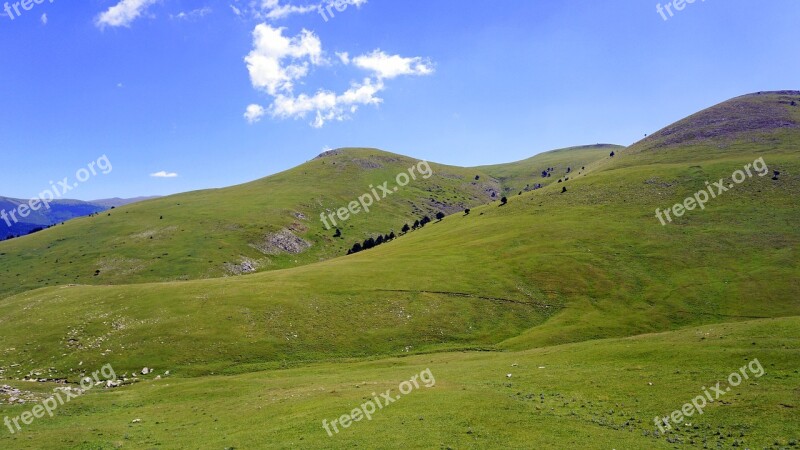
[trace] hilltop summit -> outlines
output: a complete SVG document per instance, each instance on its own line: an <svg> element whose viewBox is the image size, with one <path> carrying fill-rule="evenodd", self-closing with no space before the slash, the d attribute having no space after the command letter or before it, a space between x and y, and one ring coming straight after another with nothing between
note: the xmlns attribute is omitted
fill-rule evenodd
<svg viewBox="0 0 800 450"><path fill-rule="evenodd" d="M662 129L656 133L634 144L630 150L639 151L669 147L732 141L755 134L769 134L777 131L789 129L800 130L800 91L786 91L761 92L740 96L701 111Z"/></svg>

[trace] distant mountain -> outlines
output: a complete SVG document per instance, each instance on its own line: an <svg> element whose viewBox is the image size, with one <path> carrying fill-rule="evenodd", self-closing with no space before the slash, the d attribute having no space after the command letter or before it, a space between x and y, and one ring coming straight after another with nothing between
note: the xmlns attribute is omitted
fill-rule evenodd
<svg viewBox="0 0 800 450"><path fill-rule="evenodd" d="M29 234L69 220L78 217L86 216L116 207L149 199L155 197L141 197L130 199L123 199L115 198L86 202L78 200L57 200L50 202L49 208L39 207L38 211L24 211L26 217L22 217L18 209L22 204L28 204L29 200L25 200L5 197L0 197L0 241Z"/></svg>
<svg viewBox="0 0 800 450"><path fill-rule="evenodd" d="M126 199L118 198L118 197L106 199L94 200L89 203L106 207L107 208L118 207L147 200L159 198L159 196L150 196L146 197L139 197Z"/></svg>

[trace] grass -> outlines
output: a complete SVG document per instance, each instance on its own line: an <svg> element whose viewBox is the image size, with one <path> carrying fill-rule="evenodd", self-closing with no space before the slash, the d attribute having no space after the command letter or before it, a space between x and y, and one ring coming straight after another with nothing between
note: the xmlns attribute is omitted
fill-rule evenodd
<svg viewBox="0 0 800 450"><path fill-rule="evenodd" d="M79 361L111 362L126 371L149 364L200 375L238 364L375 356L462 347L502 345L517 349L677 329L694 325L800 314L794 295L798 290L798 212L794 205L798 179L787 176L776 182L767 177L754 177L711 202L705 211L695 211L664 227L654 216L655 207L666 208L691 194L706 181L725 176L752 159L752 155L729 155L726 159L688 166L649 166L607 170L569 182L567 194L561 194L557 185L510 199L502 208L498 202L474 209L471 215L457 214L370 251L304 266L235 278L118 286L79 286L47 288L13 296L0 303L4 342L13 349L0 358L0 366L20 364L11 375L17 376L54 367L53 374L72 375ZM765 158L797 174L797 159L778 153ZM646 182L653 179L678 180L671 187Z"/></svg>
<svg viewBox="0 0 800 450"><path fill-rule="evenodd" d="M800 318L787 318L698 327L675 332L573 344L515 352L457 352L345 363L325 363L227 376L220 375L197 378L169 377L108 391L92 391L57 410L55 417L38 419L21 434L0 433L0 444L9 448L111 449L116 448L382 448L629 448L731 448L736 441L743 448L789 448L789 442L799 440L800 419L793 411L799 406L796 388L800 378ZM761 378L752 377L667 434L657 437L653 418L668 415L702 393L705 386L713 386L752 360L757 358L766 372ZM429 368L436 385L421 387L375 413L372 421L362 420L330 437L321 426L324 418L330 422L390 388L396 397L400 383ZM0 414L15 417L30 407L2 407ZM29 383L15 383L25 389Z"/></svg>
<svg viewBox="0 0 800 450"><path fill-rule="evenodd" d="M368 237L400 230L405 224L442 210L452 213L499 199L504 189L502 182L480 168L464 168L431 164L434 175L428 179L420 177L373 206L369 214L354 215L341 225L342 238L333 238L335 229L327 230L319 218L322 212L333 212L387 181L393 188L397 175L418 164L418 160L373 149L349 149L312 160L294 169L243 185L227 188L186 193L125 206L96 216L77 219L33 235L0 243L0 298L37 288L71 284L92 285L125 284L216 278L231 275L227 265L251 261L262 271L290 268L345 255L355 242L362 242ZM601 157L606 151L581 150L573 156L572 152L545 153L530 160L512 176L511 185L539 174L548 165L562 166ZM268 235L287 229L311 244L311 248L300 254L266 254L256 249ZM497 173L508 177L508 168Z"/></svg>
<svg viewBox="0 0 800 450"><path fill-rule="evenodd" d="M340 241L311 226L321 209L342 206L364 192L363 186L390 180L415 160L367 149L339 152L283 174L227 190L192 193L120 208L111 215L78 220L31 237L0 244L3 298L0 302L0 377L21 388L26 377L78 380L87 371L109 363L125 377L148 366L171 377L112 390L92 392L51 419L37 421L25 435L0 435L13 447L47 448L57 435L71 448L435 447L448 448L628 448L707 447L786 448L798 435L797 401L800 270L797 197L800 189L799 131L791 126L740 133L684 133L689 141L663 143L661 134L608 157L608 148L573 148L542 155L540 161L467 169L433 165L438 176L397 193L369 215L349 220ZM666 436L653 435L652 417L669 414L754 357L762 361L769 375L742 386L687 425ZM408 396L372 421L329 439L319 425L351 410L373 391L388 389L427 367L437 376L437 386ZM663 227L654 215L761 157L780 177L756 175ZM446 203L455 209L473 205L469 216L459 212L369 251L338 258L352 242ZM523 187L536 164L558 168L578 160L587 170L567 181L510 197L503 207L487 193ZM299 255L259 256L251 246L267 233L292 226L314 246ZM215 263L243 257L264 260L264 270L249 276L219 277ZM688 122L703 129L719 114L713 109ZM781 104L783 94L760 97L768 111ZM54 281L57 274L80 278L78 286ZM148 261L142 270L131 270L123 261ZM88 250L86 235L97 236L101 246ZM0 406L0 414L17 414L25 408ZM83 283L100 261L107 267ZM800 113L788 108L789 118L800 124ZM266 187L280 196L262 196Z"/></svg>

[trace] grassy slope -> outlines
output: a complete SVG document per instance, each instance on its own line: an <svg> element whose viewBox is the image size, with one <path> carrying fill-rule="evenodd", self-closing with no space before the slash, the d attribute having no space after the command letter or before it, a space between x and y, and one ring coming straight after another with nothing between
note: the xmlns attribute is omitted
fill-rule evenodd
<svg viewBox="0 0 800 450"><path fill-rule="evenodd" d="M504 194L513 195L521 191L529 190L538 183L547 186L567 177L574 178L585 175L589 172L603 166L611 152L620 152L624 147L606 144L599 144L589 146L573 147L546 152L524 160L511 163L483 166L477 168L498 179L502 183ZM553 168L552 175L546 178L541 177L541 172L547 168ZM572 171L567 174L568 168Z"/></svg>
<svg viewBox="0 0 800 450"><path fill-rule="evenodd" d="M193 378L170 377L109 391L92 391L57 410L55 417L38 419L21 434L10 435L7 430L0 431L0 447L29 449L196 448L212 449L287 448L572 448L605 449L731 448L737 440L742 448L789 448L788 443L800 439L800 418L795 412L800 403L797 387L800 382L800 318L791 318L706 326L674 332L506 353L460 352L341 364L317 364L299 368L236 375ZM720 382L756 357L766 372L761 378L750 378L665 437L655 437L654 417L669 414L702 393L702 389ZM399 383L428 368L436 379L435 387L418 389L376 413L371 421L362 420L330 438L321 426L322 419L333 420L389 388L397 396ZM0 407L0 415L18 416L31 406ZM22 389L30 389L30 383L14 383Z"/></svg>
<svg viewBox="0 0 800 450"><path fill-rule="evenodd" d="M397 175L418 162L411 158L371 149L349 149L307 163L291 170L243 185L222 189L193 192L148 201L115 209L108 214L75 220L32 236L0 243L0 298L40 287L71 284L123 284L218 277L226 275L225 263L240 263L245 258L257 261L261 270L293 267L343 255L355 242L400 229L403 224L441 210L449 213L492 201L492 194L501 192L502 184L480 168L461 168L432 164L434 176L427 180L420 178L373 206L369 215L360 214L352 217L342 226L343 238L333 239L334 232L325 230L319 218L321 212L342 207L369 191L369 186L389 181L391 188ZM249 245L264 242L264 236L287 227L314 245L301 255L267 256ZM576 159L582 161L601 156L560 152L555 155L545 153L527 161L523 169L514 172L514 181L537 174L549 164L566 166Z"/></svg>
<svg viewBox="0 0 800 450"><path fill-rule="evenodd" d="M399 415L365 425L348 445L366 445L368 436L398 436L410 445L436 443L456 448L494 446L528 447L529 441L552 447L567 442L593 448L608 448L612 442L626 449L664 445L663 441L643 437L641 428L623 432L608 425L601 412L609 408L643 421L678 408L703 386L728 374L752 356L774 365L778 375L736 392L733 402L705 414L703 437L716 431L745 434L746 443L789 439L798 422L787 405L797 407L797 318L703 327L702 332L722 339L706 347L693 329L665 335L549 348L559 344L759 318L800 316L797 211L800 132L786 126L671 146L669 153L644 141L566 185L570 191L560 195L561 184L511 198L507 207L494 204L473 209L471 216L455 215L374 250L316 264L233 279L124 286L46 288L11 297L0 303L0 327L4 339L0 367L10 379L35 370L76 379L79 367L97 367L110 361L120 373L147 365L171 371L181 377L223 372L232 378L203 377L179 381L174 397L166 387L145 385L96 397L76 417L47 421L32 439L42 439L89 417L157 401L147 411L152 422L139 430L129 426L130 417L102 419L93 433L76 429L73 444L125 442L124 432L140 446L194 441L219 447L263 443L328 446L317 421L351 409L365 393L353 385L368 380L397 382L431 364L443 391L430 399L421 393L396 406ZM655 207L665 208L761 156L783 172L778 181L756 176L710 202L705 211L694 211L663 228L654 217ZM361 363L306 365L309 360L383 355L489 345L525 353L441 354ZM556 400L540 411L524 395L559 393L584 404L576 416ZM504 376L513 361L532 372L508 388ZM538 365L560 367L550 379L531 374ZM786 106L790 119L800 124L800 112ZM664 388L652 393L642 375ZM271 369L307 365L284 373ZM241 406L253 414L242 420ZM268 396L268 408L256 396ZM762 101L772 108L773 96Z"/></svg>
<svg viewBox="0 0 800 450"><path fill-rule="evenodd" d="M371 251L307 266L237 278L134 286L48 288L8 298L0 306L4 342L15 349L2 355L0 366L20 365L8 374L18 376L53 366L61 376L75 370L80 360L101 364L106 360L127 371L148 364L201 375L233 364L243 370L260 364L381 355L496 344L515 349L674 329L699 324L800 314L797 250L800 239L796 201L800 169L795 146L799 136L782 134L779 143L735 148L712 160L687 163L626 166L625 155L586 177L568 181L569 193L560 194L560 184L512 198L507 206L490 205L476 208L470 216L458 214ZM704 186L704 182L725 176L759 156L785 170L779 181L757 176L710 202L706 211L694 211L663 228L654 217L655 207L667 208ZM37 339L31 342L29 330L38 329ZM67 342L74 334L79 342Z"/></svg>

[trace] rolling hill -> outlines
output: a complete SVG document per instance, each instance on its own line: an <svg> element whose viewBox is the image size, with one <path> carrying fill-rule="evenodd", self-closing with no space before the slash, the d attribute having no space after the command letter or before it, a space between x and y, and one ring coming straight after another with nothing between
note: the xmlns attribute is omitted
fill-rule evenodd
<svg viewBox="0 0 800 450"><path fill-rule="evenodd" d="M396 444L440 443L442 448L554 446L566 442L588 448L670 448L677 445L762 448L796 445L800 353L797 349L800 281L797 197L800 190L800 92L786 91L738 97L671 126L628 148L599 146L565 149L513 164L468 169L431 164L435 176L412 183L378 204L370 214L352 216L337 239L317 221L320 214L331 211L416 164L417 160L370 149L349 149L326 154L292 170L240 186L168 197L118 208L108 215L79 219L25 238L0 243L0 338L0 376L23 387L23 378L78 380L88 369L110 364L126 378L143 367L156 367L161 378L92 394L54 419L34 423L32 438L0 436L17 447L33 447L59 434L74 448L133 446L291 447L366 446L391 449ZM413 394L377 418L329 439L320 420L335 417L426 367L438 376L436 387ZM666 434L658 434L652 418L669 413L755 357L765 364L767 376L748 382L706 413ZM394 229L414 218L444 210L449 216L368 251L342 257L352 242ZM655 211L670 209L721 180L712 199L661 224ZM258 246L284 230L307 243L299 253L268 253ZM259 274L225 278L225 265L245 259L259 265ZM524 191L535 181L548 166L557 170L540 189ZM0 406L0 413L19 414L23 406ZM737 182L735 172L750 167L750 175ZM77 426L90 418L95 425L89 432ZM582 169L566 181L565 167Z"/></svg>
<svg viewBox="0 0 800 450"><path fill-rule="evenodd" d="M33 236L0 244L0 297L40 287L70 284L122 284L212 278L299 266L344 255L353 244L379 234L399 233L403 225L441 211L450 214L495 200L523 183L548 185L557 181L555 177L541 179L540 172L549 166L565 170L569 165L588 164L608 156L606 148L602 146L545 153L518 164L480 168L462 168L430 163L433 176L417 179L373 205L369 214L354 215L340 226L342 236L335 239L335 229L327 229L320 219L320 214L334 212L388 181L394 187L396 177L419 164L419 160L373 149L347 149L328 152L294 169L246 184L229 188L194 192L150 200L118 208L105 214L82 218Z"/></svg>
<svg viewBox="0 0 800 450"><path fill-rule="evenodd" d="M28 200L0 197L0 212L5 213L0 223L0 240L9 239L13 237L24 236L32 232L65 222L74 218L92 215L112 208L130 204L155 197L143 197L128 199L119 198L98 200L87 202L76 200L54 200L49 203L49 208L43 208L40 203L37 210L28 210L23 218L17 211L20 205L29 204Z"/></svg>

